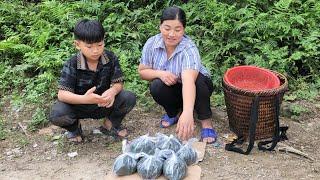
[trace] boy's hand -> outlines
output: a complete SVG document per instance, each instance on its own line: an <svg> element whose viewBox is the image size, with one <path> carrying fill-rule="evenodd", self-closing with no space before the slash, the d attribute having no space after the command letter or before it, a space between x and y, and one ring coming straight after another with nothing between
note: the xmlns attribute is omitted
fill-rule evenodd
<svg viewBox="0 0 320 180"><path fill-rule="evenodd" d="M116 93L112 88L111 88L107 90L101 95L104 100L104 103L97 104L99 105L97 106L109 108L110 107L113 105L115 99Z"/></svg>
<svg viewBox="0 0 320 180"><path fill-rule="evenodd" d="M103 97L99 95L94 93L94 92L96 89L96 87L93 87L87 91L84 95L86 99L86 102L89 104L98 104L103 103L105 102L103 98L101 98Z"/></svg>

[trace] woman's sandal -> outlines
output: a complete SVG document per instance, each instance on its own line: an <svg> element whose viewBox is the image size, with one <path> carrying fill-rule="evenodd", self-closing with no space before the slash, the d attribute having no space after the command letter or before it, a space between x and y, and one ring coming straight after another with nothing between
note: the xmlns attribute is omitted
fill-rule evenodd
<svg viewBox="0 0 320 180"><path fill-rule="evenodd" d="M217 140L217 136L218 136L216 131L212 128L202 128L201 131L201 140L202 142L204 138L211 138L215 139L211 142L206 143L208 144L212 144L216 142Z"/></svg>
<svg viewBox="0 0 320 180"><path fill-rule="evenodd" d="M167 128L177 123L178 121L178 117L174 117L170 118L166 113L165 115L163 115L162 119L161 117L160 126L162 128ZM166 122L170 125L166 126L163 126L162 122Z"/></svg>
<svg viewBox="0 0 320 180"><path fill-rule="evenodd" d="M128 132L126 136L121 136L120 137L119 132L123 130L127 130L128 129L122 126L118 127L119 128L112 127L110 130L104 127L105 126L100 126L99 128L100 132L106 135L114 137L116 139L123 139L127 137L128 136Z"/></svg>

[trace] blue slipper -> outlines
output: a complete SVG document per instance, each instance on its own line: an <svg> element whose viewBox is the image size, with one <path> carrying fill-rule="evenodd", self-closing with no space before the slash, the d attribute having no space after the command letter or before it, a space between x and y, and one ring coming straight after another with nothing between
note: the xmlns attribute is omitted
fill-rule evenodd
<svg viewBox="0 0 320 180"><path fill-rule="evenodd" d="M160 123L160 127L163 128L167 128L177 123L178 119L179 118L175 117L170 118L166 113L161 119ZM170 125L166 126L163 126L162 123L163 121L168 123Z"/></svg>
<svg viewBox="0 0 320 180"><path fill-rule="evenodd" d="M204 138L210 138L208 137L213 138L214 138L214 141L213 141L207 144L214 144L212 143L216 142L217 138L217 134L215 130L211 128L202 128L201 133L201 140L202 142Z"/></svg>

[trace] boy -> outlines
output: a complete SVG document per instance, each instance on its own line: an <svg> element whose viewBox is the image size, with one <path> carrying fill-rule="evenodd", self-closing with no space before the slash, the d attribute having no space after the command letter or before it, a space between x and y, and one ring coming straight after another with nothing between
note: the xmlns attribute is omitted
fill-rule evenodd
<svg viewBox="0 0 320 180"><path fill-rule="evenodd" d="M81 125L78 119L87 118L91 118L95 119L106 118L99 130L105 134L122 138L126 137L128 133L126 129L121 126L121 123L126 114L132 110L136 102L136 96L131 92L123 90L123 76L118 59L113 53L104 49L104 36L105 32L103 26L98 21L85 19L78 22L74 29L74 35L75 39L74 43L79 52L65 63L62 70L58 89L58 101L53 105L49 120L55 125L65 128L68 132L67 137L70 142L81 142L83 139Z"/></svg>

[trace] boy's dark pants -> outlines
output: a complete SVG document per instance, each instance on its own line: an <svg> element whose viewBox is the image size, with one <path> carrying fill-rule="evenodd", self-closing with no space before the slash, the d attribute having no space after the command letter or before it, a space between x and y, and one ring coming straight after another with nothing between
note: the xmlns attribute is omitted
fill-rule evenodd
<svg viewBox="0 0 320 180"><path fill-rule="evenodd" d="M183 107L182 90L182 84L180 83L170 86L168 86L161 81L161 80L157 78L152 81L150 85L150 92L154 99L157 103L164 107L165 110L169 117L175 117L178 113ZM195 83L196 87L196 98L194 108L198 116L198 120L204 120L212 117L212 112L210 106L210 97L213 91L213 85L211 79L199 73Z"/></svg>
<svg viewBox="0 0 320 180"><path fill-rule="evenodd" d="M118 128L121 124L122 121L126 114L132 110L136 103L136 97L132 92L123 90L115 97L115 100L113 106L109 108L102 107L98 107L98 105L94 104L87 104L75 105L69 104L59 101L54 104L51 111L49 119L54 125L64 128L69 131L73 131L77 130L78 126L79 120L80 119L88 118L99 119L107 117L112 123L113 127Z"/></svg>

